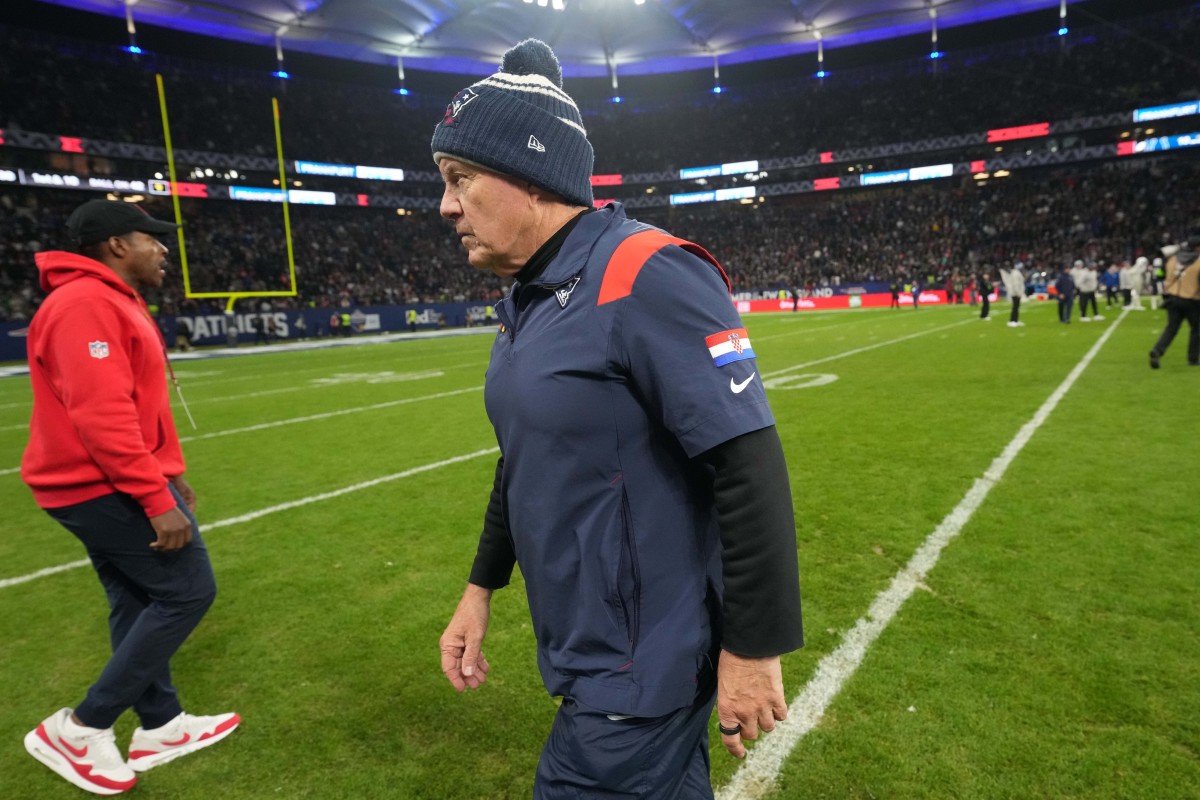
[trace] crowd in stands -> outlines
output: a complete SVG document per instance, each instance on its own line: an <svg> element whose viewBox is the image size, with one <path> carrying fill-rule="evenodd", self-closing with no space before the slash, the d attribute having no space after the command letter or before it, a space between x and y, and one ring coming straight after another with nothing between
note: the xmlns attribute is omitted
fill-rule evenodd
<svg viewBox="0 0 1200 800"><path fill-rule="evenodd" d="M691 207L671 220L669 229L676 235L707 245L729 273L736 291L834 285L847 282L920 280L940 285L951 272L971 275L988 265L995 276L997 267L1021 260L1031 269L1052 271L1079 258L1090 263L1128 262L1141 255L1155 256L1162 245L1180 240L1199 223L1197 205L1180 201L1200 177L1200 160L1133 161L1053 170L990 181L981 187L972 181L866 191L800 195L756 207L725 203Z"/></svg>
<svg viewBox="0 0 1200 800"><path fill-rule="evenodd" d="M778 198L761 204L725 203L685 207L642 217L711 250L730 275L735 293L748 293L866 281L941 282L955 272L966 275L1020 260L1032 269L1052 271L1077 259L1104 264L1129 261L1185 236L1198 225L1196 205L1180 201L1200 179L1200 160L1171 158L1025 172L978 186L972 181ZM495 276L471 268L450 226L431 211L400 215L383 209L291 207L298 297L272 299L276 307L332 307L499 299L505 287ZM286 291L290 279L280 206L195 201L184 205L185 237L192 291ZM85 196L79 192L0 192L0 319L28 319L39 300L31 254L39 249L63 247L64 218ZM162 293L149 299L166 313L220 306L184 299L176 253ZM150 210L171 219L171 208L160 200ZM172 237L165 238L173 252L178 249Z"/></svg>
<svg viewBox="0 0 1200 800"><path fill-rule="evenodd" d="M298 296L273 298L275 307L341 307L442 301L495 300L501 296L503 285L493 274L472 270L451 227L434 212L398 216L393 210L291 206L290 215ZM182 204L190 290L197 292L288 291L291 279L281 206L193 200ZM71 249L65 238L65 221L71 210L89 196L80 192L36 190L0 191L0 320L29 318L41 298L32 254L43 249ZM185 300L177 238L169 235L162 240L172 250L162 292L148 294L148 302L167 313L224 307L216 301ZM164 219L174 219L170 204L153 198L142 204L150 213Z"/></svg>
<svg viewBox="0 0 1200 800"><path fill-rule="evenodd" d="M870 280L934 279L1016 260L1043 270L1077 258L1100 262L1129 260L1199 227L1194 206L1180 201L1200 177L1200 162L1178 156L1020 171L980 186L967 176L911 186L778 197L749 205L726 203L646 210L635 215L709 248L725 266L739 294ZM759 84L743 94L654 107L594 105L587 119L597 154L596 172L654 171L743 158L796 155L828 145L884 144L1021 123L1148 106L1200 95L1196 71L1179 68L1177 53L1189 51L1200 13L1188 7L1167 18L1142 20L1142 34L1107 30L1048 46L1044 39L1012 43L941 64L934 75L924 63L870 68L819 84L806 77ZM162 140L152 73L164 73L177 148L274 156L270 96L282 93L286 146L297 158L433 170L428 141L439 112L395 96L386 88L297 79L284 86L267 74L148 56L139 61L116 49L31 34L12 37L0 56L0 127L154 145ZM389 208L290 206L298 297L273 299L276 306L344 307L419 302L496 300L506 287L494 276L471 269L450 227L433 210L399 214ZM286 290L291 282L281 208L272 204L185 200L183 210L191 290L221 292ZM41 249L62 247L66 214L89 196L83 192L0 188L0 320L27 320L40 301L31 255ZM192 309L176 266L154 302L164 313ZM167 202L152 197L145 205L160 218L174 216Z"/></svg>
<svg viewBox="0 0 1200 800"><path fill-rule="evenodd" d="M677 105L632 114L623 106L609 106L602 122L592 122L588 130L597 151L597 172L650 171L743 160L798 156L809 152L894 143L1117 112L1200 97L1200 73L1192 63L1181 63L1180 55L1190 53L1200 28L1200 15L1194 7L1172 16L1170 24L1145 22L1145 29L1126 33L1104 27L1089 35L1059 40L1053 35L964 54L948 53L936 62L915 59L899 64L837 72L837 50L826 51L830 77L818 82L810 72L746 88L753 95L735 104L728 95L696 94L704 101L681 110Z"/></svg>
<svg viewBox="0 0 1200 800"><path fill-rule="evenodd" d="M923 59L838 71L836 48L826 53L830 77L818 81L802 58L780 61L781 77L730 88L722 96L700 91L637 99L636 78L626 80L626 104L607 103L608 82L582 78L567 86L582 102L597 156L597 173L658 171L699 164L803 155L811 151L900 142L1008 126L1123 111L1200 96L1200 74L1180 55L1190 53L1200 28L1200 10L1188 8L1115 26L1081 27L1062 39L1051 34L981 49L950 51L936 62ZM275 139L270 97L281 99L285 151L295 158L432 170L428 144L439 111L450 98L439 75L437 97L424 97L414 76L414 97L393 95L391 86L339 83L300 74L285 82L272 77L267 69L252 71L148 54L136 59L124 51L36 35L11 35L0 55L0 127L124 142L161 144L162 130L154 73L163 73L176 148L274 157Z"/></svg>

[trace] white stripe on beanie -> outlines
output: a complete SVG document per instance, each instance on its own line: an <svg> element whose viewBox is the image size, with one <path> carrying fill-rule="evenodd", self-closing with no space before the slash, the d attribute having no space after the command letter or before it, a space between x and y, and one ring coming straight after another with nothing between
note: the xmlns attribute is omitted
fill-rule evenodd
<svg viewBox="0 0 1200 800"><path fill-rule="evenodd" d="M502 73L498 73L478 83L474 86L486 86L512 92L519 94L523 92L542 95L561 100L569 104L578 114L578 109L569 97L553 86L544 77L535 75L527 76L510 76ZM537 81L524 81L528 83L546 84L538 85L514 87L510 82L495 79L502 74L505 78L512 77L519 79L537 79ZM558 119L573 128L586 137L587 133L585 128L578 122L560 116L554 115Z"/></svg>
<svg viewBox="0 0 1200 800"><path fill-rule="evenodd" d="M475 85L484 85L517 92L530 92L552 97L564 103L577 112L578 109L573 99L544 76L535 74L529 75L515 75L507 73L497 72Z"/></svg>

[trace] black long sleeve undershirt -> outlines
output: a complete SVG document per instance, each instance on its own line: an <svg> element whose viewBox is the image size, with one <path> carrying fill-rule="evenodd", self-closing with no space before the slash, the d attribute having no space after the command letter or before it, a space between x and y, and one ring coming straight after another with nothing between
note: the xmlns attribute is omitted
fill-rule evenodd
<svg viewBox="0 0 1200 800"><path fill-rule="evenodd" d="M783 654L803 646L802 616L792 499L786 464L777 431L773 426L734 438L697 456L694 460L711 468L714 499L719 519L725 592L721 647L744 657L763 657ZM503 457L498 460L494 483L469 581L484 588L497 589L508 584L516 558L502 513L501 488Z"/></svg>
<svg viewBox="0 0 1200 800"><path fill-rule="evenodd" d="M774 425L734 438L703 453L695 458L713 469L713 489L722 545L724 593L722 648L743 657L762 657L778 655L803 647L803 633L795 525L789 478L782 446Z"/></svg>
<svg viewBox="0 0 1200 800"><path fill-rule="evenodd" d="M484 518L483 529L468 582L489 589L498 589L508 584L516 561L511 539L508 534L502 511L501 482L503 467L503 455L497 461L493 487Z"/></svg>

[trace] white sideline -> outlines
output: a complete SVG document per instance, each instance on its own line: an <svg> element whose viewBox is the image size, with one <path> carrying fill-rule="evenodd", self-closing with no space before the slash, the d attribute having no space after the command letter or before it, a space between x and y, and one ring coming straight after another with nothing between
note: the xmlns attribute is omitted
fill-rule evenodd
<svg viewBox="0 0 1200 800"><path fill-rule="evenodd" d="M817 726L834 698L864 660L867 651L936 564L942 551L959 533L1034 434L1046 420L1110 337L1127 312L1123 311L999 455L963 498L926 539L885 590L876 596L866 613L845 636L841 644L820 661L813 676L789 706L787 719L749 751L744 762L731 779L716 795L717 800L756 800L771 793L783 764L802 737Z"/></svg>
<svg viewBox="0 0 1200 800"><path fill-rule="evenodd" d="M238 516L205 524L200 526L201 532L241 524L271 514L330 499L385 483L498 452L498 447L493 447L435 462L348 486L335 490L264 508ZM84 566L90 563L88 558L39 570L29 574L12 578L0 579L0 589L28 582L38 578Z"/></svg>

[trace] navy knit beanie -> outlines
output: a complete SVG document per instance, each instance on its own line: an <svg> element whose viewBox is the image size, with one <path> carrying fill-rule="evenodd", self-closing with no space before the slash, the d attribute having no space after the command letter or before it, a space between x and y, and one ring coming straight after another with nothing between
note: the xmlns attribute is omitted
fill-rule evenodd
<svg viewBox="0 0 1200 800"><path fill-rule="evenodd" d="M451 156L515 177L554 193L574 205L593 206L591 179L594 154L576 104L562 89L561 67L551 48L539 39L527 39L505 53L499 71L457 93L448 106L442 121L436 126L431 144L435 162Z"/></svg>

